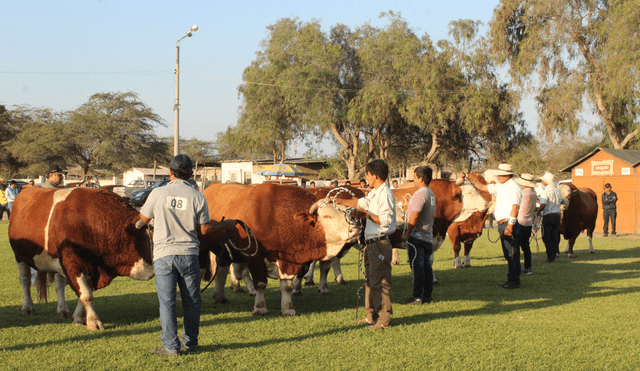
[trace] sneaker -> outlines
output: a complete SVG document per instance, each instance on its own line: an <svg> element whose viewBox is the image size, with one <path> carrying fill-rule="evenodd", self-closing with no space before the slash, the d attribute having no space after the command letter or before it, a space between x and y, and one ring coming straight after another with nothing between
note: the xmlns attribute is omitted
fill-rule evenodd
<svg viewBox="0 0 640 371"><path fill-rule="evenodd" d="M509 284L508 280L507 282L501 283L500 282L499 287L503 287Z"/></svg>
<svg viewBox="0 0 640 371"><path fill-rule="evenodd" d="M406 301L405 300L404 304L411 305L420 305L423 303L422 299L416 299L412 297L411 297Z"/></svg>
<svg viewBox="0 0 640 371"><path fill-rule="evenodd" d="M174 357L179 355L179 353L177 352L173 352L169 351L164 348L159 348L161 349L154 349L150 351L153 353L159 355L167 356L171 356Z"/></svg>
<svg viewBox="0 0 640 371"><path fill-rule="evenodd" d="M523 269L522 272L523 273L529 275L533 273L531 268L527 269Z"/></svg>

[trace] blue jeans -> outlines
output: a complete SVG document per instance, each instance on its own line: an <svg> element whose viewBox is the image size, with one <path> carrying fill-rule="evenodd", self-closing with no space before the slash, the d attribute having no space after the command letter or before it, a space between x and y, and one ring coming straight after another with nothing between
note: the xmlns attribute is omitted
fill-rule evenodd
<svg viewBox="0 0 640 371"><path fill-rule="evenodd" d="M421 299L425 302L430 302L432 299L433 283L433 273L430 261L430 257L432 253L432 244L428 242L412 237L409 237L408 242L411 244L408 248L409 259L414 278L414 287L412 295L414 299Z"/></svg>
<svg viewBox="0 0 640 371"><path fill-rule="evenodd" d="M200 270L197 255L171 255L154 261L154 268L157 291L160 307L160 321L162 329L161 342L165 349L172 352L178 352L181 346L181 341L177 339L176 289L176 283L179 287L182 301L184 321L182 339L182 344L191 349L195 349L198 344L201 305L200 286Z"/></svg>
<svg viewBox="0 0 640 371"><path fill-rule="evenodd" d="M520 225L517 223L513 225L512 236L506 236L504 233L509 223L504 223L498 226L504 256L508 263L508 282L515 285L520 285L521 266L520 261L519 232Z"/></svg>
<svg viewBox="0 0 640 371"><path fill-rule="evenodd" d="M559 230L561 219L561 215L562 214L558 213L543 215L543 219L542 223L543 231L542 239L545 245L547 257L547 260L554 261L556 257L557 252L559 252L559 247L560 237Z"/></svg>

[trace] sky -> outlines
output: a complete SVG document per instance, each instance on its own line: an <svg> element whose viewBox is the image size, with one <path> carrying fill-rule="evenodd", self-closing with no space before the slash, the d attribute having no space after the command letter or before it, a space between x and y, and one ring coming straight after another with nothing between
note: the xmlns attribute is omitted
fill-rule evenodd
<svg viewBox="0 0 640 371"><path fill-rule="evenodd" d="M176 43L194 24L200 28L192 37L183 39L180 44L180 137L214 141L217 134L236 124L240 102L237 90L242 81L242 72L254 59L262 41L268 36L266 28L281 18L298 17L303 23L317 18L326 32L339 22L353 29L368 22L375 26L384 26L387 21L379 18L380 13L391 10L402 15L418 36L428 34L432 40L446 39L450 20L471 19L488 23L499 0L404 1L351 0L295 1L165 1L67 0L59 1L2 1L0 12L0 103L11 109L15 104L51 108L58 111L73 110L87 101L92 94L103 92L134 92L164 120L167 126L155 129L160 137L173 136ZM529 130L536 132L535 116L526 114Z"/></svg>

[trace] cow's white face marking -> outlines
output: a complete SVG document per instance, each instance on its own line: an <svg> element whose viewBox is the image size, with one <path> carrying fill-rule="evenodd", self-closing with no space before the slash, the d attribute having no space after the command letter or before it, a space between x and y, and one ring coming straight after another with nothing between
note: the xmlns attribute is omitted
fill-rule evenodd
<svg viewBox="0 0 640 371"><path fill-rule="evenodd" d="M341 250L344 244L357 241L361 229L355 225L350 225L346 220L344 211L348 208L343 205L335 205L331 202L325 203L325 200L316 201L318 218L318 222L322 225L325 232L325 239L327 250L327 255L321 260L326 260L336 256Z"/></svg>
<svg viewBox="0 0 640 371"><path fill-rule="evenodd" d="M568 185L564 184L560 184L558 187L558 188L560 191L562 197L566 202L566 206L564 207L568 207L570 202L570 199L571 189Z"/></svg>
<svg viewBox="0 0 640 371"><path fill-rule="evenodd" d="M147 281L154 277L154 272L153 265L149 264L142 258L135 263L130 272L129 277L136 280Z"/></svg>
<svg viewBox="0 0 640 371"><path fill-rule="evenodd" d="M58 258L53 258L47 251L43 251L43 252L33 257L34 262L38 270L49 272L56 272L62 275L64 275L60 262Z"/></svg>
<svg viewBox="0 0 640 371"><path fill-rule="evenodd" d="M70 188L68 189L63 189L55 191L51 208L45 229L45 236L44 247L45 251L49 251L49 230L52 217L55 208L57 204L65 200L70 194L72 192L78 188Z"/></svg>
<svg viewBox="0 0 640 371"><path fill-rule="evenodd" d="M486 211L488 207L488 203L476 188L470 184L466 182L459 186L462 190L462 197L463 209L459 215L452 222L460 222L466 220L474 213L478 211L482 212Z"/></svg>

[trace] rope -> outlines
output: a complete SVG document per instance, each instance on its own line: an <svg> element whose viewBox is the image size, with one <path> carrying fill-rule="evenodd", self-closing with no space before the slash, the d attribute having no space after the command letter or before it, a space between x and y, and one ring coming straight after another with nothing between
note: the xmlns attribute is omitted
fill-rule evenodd
<svg viewBox="0 0 640 371"><path fill-rule="evenodd" d="M355 312L356 319L359 319L358 315L359 303L360 298L361 300L360 292L365 286L367 282L366 275L362 268L362 264L364 256L364 251L366 248L359 251L358 272L358 281L360 278L360 272L363 272L362 273L365 278L363 283L358 289L356 295L357 293L356 310L356 314Z"/></svg>
<svg viewBox="0 0 640 371"><path fill-rule="evenodd" d="M213 275L211 279L207 284L201 291L201 294L209 287L216 277L218 269L217 264L216 266L216 270Z"/></svg>
<svg viewBox="0 0 640 371"><path fill-rule="evenodd" d="M245 248L240 248L234 243L230 237L230 233L228 233L226 238L223 242L225 247L231 256L233 256L230 249L229 244L234 249L238 251L244 255L244 256L251 257L255 256L259 252L257 239L254 234L251 230L243 221L237 220L238 224L240 224L243 228L248 237L248 246ZM255 251L251 254L244 253L252 247L252 239L255 245Z"/></svg>

